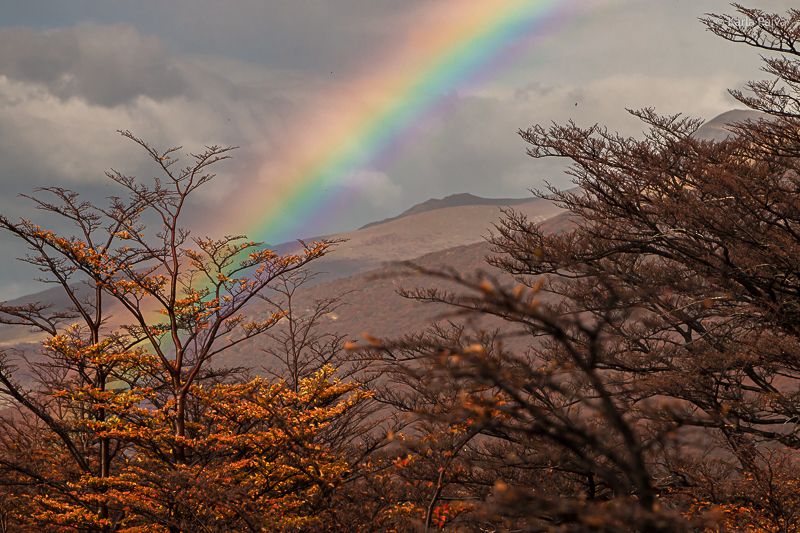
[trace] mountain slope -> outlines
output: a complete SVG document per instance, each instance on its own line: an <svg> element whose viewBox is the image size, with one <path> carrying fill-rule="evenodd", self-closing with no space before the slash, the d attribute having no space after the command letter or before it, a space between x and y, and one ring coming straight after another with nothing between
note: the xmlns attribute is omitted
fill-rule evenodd
<svg viewBox="0 0 800 533"><path fill-rule="evenodd" d="M500 200L501 204L451 206L438 208L420 209L401 217L350 232L333 235L329 238L345 240L327 256L313 263L312 268L317 274L312 284L329 283L380 268L387 263L414 259L426 254L481 242L502 214L501 208L509 203L515 203L515 209L525 213L534 220L543 220L561 212L552 202L538 199ZM47 302L55 309L66 309L70 302L58 287L52 287L42 292L22 297L8 303L12 305L22 305L34 302ZM11 347L24 343L37 343L42 335L33 333L28 328L20 327L0 326L0 346ZM119 303L106 299L106 309L119 321L126 315ZM291 253L299 248L298 243L288 243L279 247L280 253ZM84 286L78 291L85 294L89 289Z"/></svg>
<svg viewBox="0 0 800 533"><path fill-rule="evenodd" d="M408 275L400 276L396 265L386 264L375 269L305 287L295 298L296 309L300 311L312 309L316 301L337 298L341 299L342 305L333 313L328 315L322 325L323 331L345 335L356 340L364 332L377 337L396 337L421 331L438 321L445 321L452 317L452 310L440 304L424 304L401 297L397 291L402 288L410 289L435 285L443 289L442 282ZM413 262L427 268L451 268L461 273L468 274L480 271L489 273L508 283L514 283L513 279L486 264L486 257L492 254L490 243L483 241L432 252L416 258ZM268 364L260 348L265 340L261 339L249 345L241 345L224 356L223 362L227 364L248 366L256 368ZM544 231L550 233L565 231L573 225L573 219L569 213L561 213L544 220L541 225ZM498 327L503 324L498 321L487 321L482 325ZM280 324L276 327L286 327Z"/></svg>
<svg viewBox="0 0 800 533"><path fill-rule="evenodd" d="M470 195L454 195L458 202L478 202L452 206L441 200L431 200L415 206L399 216L365 226L354 231L326 236L327 238L344 240L327 256L315 262L313 269L319 273L316 282L332 280L377 268L384 263L411 259L436 251L483 241L502 214L503 209L512 206L514 210L522 212L534 220L543 220L563 211L550 201L535 198L525 199L486 199ZM299 250L298 243L286 243L275 248L281 253L293 253Z"/></svg>

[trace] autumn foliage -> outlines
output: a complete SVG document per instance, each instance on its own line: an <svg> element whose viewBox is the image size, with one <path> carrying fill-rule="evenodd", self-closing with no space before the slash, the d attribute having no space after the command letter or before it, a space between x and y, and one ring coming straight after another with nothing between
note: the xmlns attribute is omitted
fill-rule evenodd
<svg viewBox="0 0 800 533"><path fill-rule="evenodd" d="M731 125L728 139L713 142L697 134L701 121L680 116L662 116L649 109L631 112L647 127L644 139L626 138L598 126L583 128L573 123L521 130L531 156L569 158L576 190L539 192L568 210L556 232L509 211L490 238L494 251L486 271L470 274L406 265L405 272L428 278L421 287L403 292L408 298L449 306L455 326L435 328L424 334L371 342L364 347L393 383L377 391L381 400L410 415L414 447L431 440L411 457L409 477L426 488L414 500L421 527L435 527L437 506L456 501L466 510L451 520L451 526L484 530L649 531L722 530L749 531L800 531L798 440L800 367L798 363L797 266L800 220L800 110L798 106L800 11L779 16L739 6L737 16L709 16L703 21L714 34L777 54L766 58L766 71L776 79L748 84L748 92L732 92L744 105L763 113L762 118Z"/></svg>
<svg viewBox="0 0 800 533"><path fill-rule="evenodd" d="M122 135L142 146L166 177L147 186L114 170L107 175L128 192L128 199L114 198L105 209L81 201L75 193L53 187L32 198L39 208L70 222L77 233L67 236L25 220L14 222L2 217L0 225L30 245L31 253L26 259L62 288L69 302L68 308L55 310L44 304L1 307L3 323L33 328L44 337L37 358L4 354L0 368L0 387L7 400L2 419L3 431L0 468L8 490L5 498L8 521L35 529L134 530L159 528L173 531L304 528L318 521L317 509L351 469L344 450L326 446L326 431L369 397L356 381L341 382L332 366L311 366L290 385L286 381L247 377L242 370L213 365L216 358L230 348L266 332L287 314L279 308L255 318L248 306L271 286L327 252L330 241L304 245L301 255L280 256L257 243L235 236L220 239L194 238L179 224L189 194L213 177L207 168L227 158L227 148L209 147L184 168L176 170L176 148L160 152L125 131ZM144 220L155 220L155 231L149 232Z"/></svg>
<svg viewBox="0 0 800 533"><path fill-rule="evenodd" d="M355 342L346 333L321 332L318 324L341 303L333 298L301 311L293 302L311 275L307 266L333 249L334 241L303 243L299 255L281 255L243 236L198 237L182 226L191 193L214 178L212 167L227 158L230 148L209 147L180 168L177 149L158 150L126 131L121 134L140 146L163 175L149 184L112 170L107 175L125 194L98 208L66 189L50 188L29 197L40 210L61 220L52 228L0 217L0 226L29 245L25 260L62 291L68 305L0 305L0 322L37 331L35 350L0 353L0 531L592 531L800 531L800 167L800 11L779 15L736 6L736 15L709 15L703 22L715 35L762 49L769 79L732 94L763 118L731 125L728 139L713 141L698 135L700 120L633 110L648 130L641 140L571 123L520 131L532 157L567 157L577 189L540 192L566 209L557 232L509 210L493 232L487 270L468 274L404 264L398 271L419 277L402 294L423 303L445 304L448 318L421 332ZM223 356L235 347L263 345L266 370L229 366Z"/></svg>

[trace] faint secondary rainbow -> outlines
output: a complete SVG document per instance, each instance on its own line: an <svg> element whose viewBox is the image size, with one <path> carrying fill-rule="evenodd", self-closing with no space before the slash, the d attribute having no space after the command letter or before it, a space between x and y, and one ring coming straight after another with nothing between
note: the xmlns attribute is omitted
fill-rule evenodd
<svg viewBox="0 0 800 533"><path fill-rule="evenodd" d="M287 134L285 145L278 157L266 163L256 186L238 193L243 203L235 218L251 237L274 244L299 237L308 225L330 215L328 206L339 204L336 187L356 173L378 166L401 145L417 124L436 110L449 94L472 85L491 74L539 36L547 34L564 22L575 9L575 0L438 0L425 5L415 21L415 28L386 56L376 58L369 72L331 93L296 121L297 127Z"/></svg>

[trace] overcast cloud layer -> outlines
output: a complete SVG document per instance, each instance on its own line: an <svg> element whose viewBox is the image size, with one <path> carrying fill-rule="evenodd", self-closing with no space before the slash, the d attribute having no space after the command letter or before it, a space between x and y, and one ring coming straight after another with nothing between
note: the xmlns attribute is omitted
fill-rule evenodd
<svg viewBox="0 0 800 533"><path fill-rule="evenodd" d="M277 148L282 132L310 103L363 70L414 23L413 10L427 0L374 0L232 1L190 0L127 2L76 0L69 2L0 0L0 211L15 216L32 214L15 195L39 186L54 185L78 189L95 199L112 193L102 173L110 167L150 175L137 150L114 134L116 129L129 129L156 144L196 148L210 143L240 145L235 161L226 165L218 181L198 199L204 214L221 207ZM551 32L498 76L482 85L448 94L444 111L421 124L401 154L386 168L365 169L340 184L350 192L335 217L305 229L308 235L348 229L392 215L426 198L461 192L500 197L525 196L529 188L541 186L544 179L567 185L558 162L529 160L515 131L535 123L573 119L582 124L601 122L630 135L639 132L638 124L625 114L625 107L653 106L665 113L681 111L708 119L736 106L725 91L759 75L757 54L743 47L725 43L706 32L696 19L705 12L729 11L726 2L715 0L605 0L587 16L575 18ZM8 256L22 251L3 235L0 239L5 258L0 271L0 301L33 290L24 267L9 262ZM783 12L794 3L788 0L775 0L762 7Z"/></svg>

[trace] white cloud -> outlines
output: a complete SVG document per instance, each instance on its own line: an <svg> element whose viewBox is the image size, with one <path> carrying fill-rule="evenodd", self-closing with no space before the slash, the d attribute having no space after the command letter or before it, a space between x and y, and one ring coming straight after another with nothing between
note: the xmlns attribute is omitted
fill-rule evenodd
<svg viewBox="0 0 800 533"><path fill-rule="evenodd" d="M401 195L402 190L400 186L392 181L390 177L384 172L373 170L361 170L347 176L346 180L342 185L346 188L351 189L356 193L366 200L374 207L383 207L390 206L396 203L396 199Z"/></svg>

